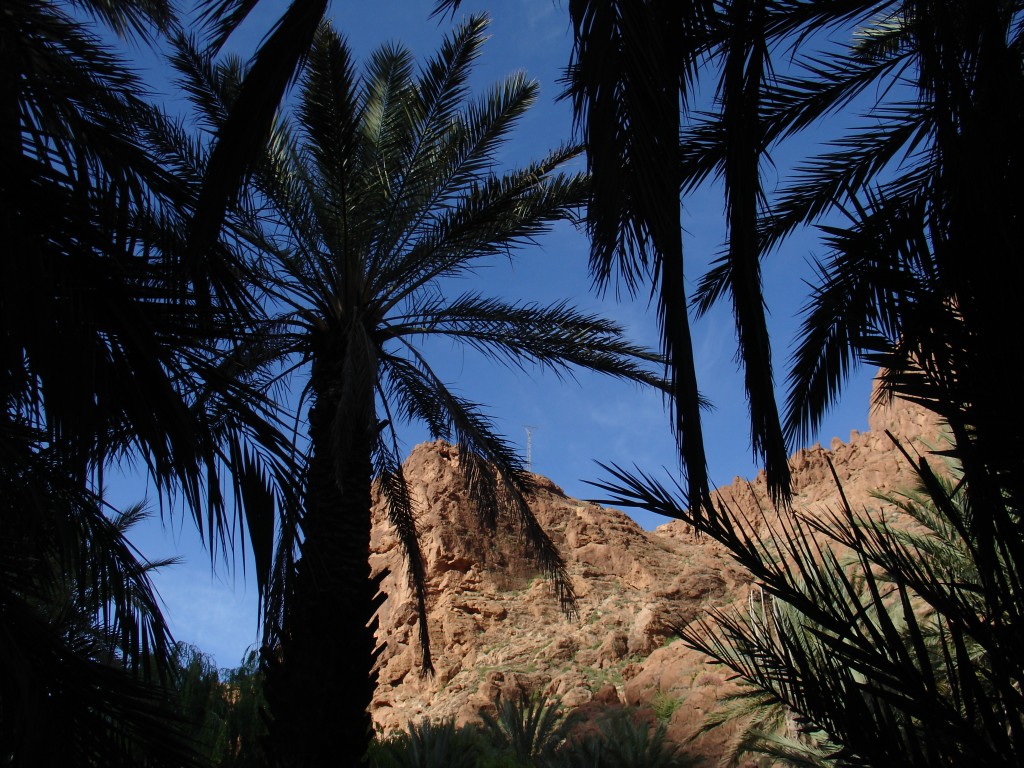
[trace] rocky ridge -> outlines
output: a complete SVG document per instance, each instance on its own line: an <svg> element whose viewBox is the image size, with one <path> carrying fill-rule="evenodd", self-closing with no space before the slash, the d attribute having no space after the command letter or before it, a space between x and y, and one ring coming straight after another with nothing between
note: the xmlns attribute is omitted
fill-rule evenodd
<svg viewBox="0 0 1024 768"><path fill-rule="evenodd" d="M540 477L531 509L565 557L578 598L578 617L563 615L548 583L524 555L513 531L482 532L457 469L458 450L441 442L417 446L403 467L412 489L428 580L429 626L436 674L427 677L420 673L417 616L398 539L386 521L382 502L376 502L371 562L375 571L390 570L381 587L389 596L381 610L378 637L388 645L381 657L379 685L371 709L376 725L387 732L424 717L468 722L498 694L536 693L559 697L566 707L648 706L669 723L669 736L682 742L698 731L708 710L730 688L728 673L676 639L672 628L697 619L709 606L724 607L747 599L751 579L716 542L696 537L678 520L645 532L624 513L568 497L551 481ZM827 460L832 463L853 506L878 508L871 491L900 489L911 482L910 471L885 434L886 429L923 453L939 434L933 418L921 410L899 404L872 409L869 433L852 433L848 441L801 450L791 458L796 508L811 515L837 506L838 498ZM769 508L763 474L749 482L737 478L719 494L752 519ZM727 729L702 735L689 749L699 754L716 755L730 735Z"/></svg>

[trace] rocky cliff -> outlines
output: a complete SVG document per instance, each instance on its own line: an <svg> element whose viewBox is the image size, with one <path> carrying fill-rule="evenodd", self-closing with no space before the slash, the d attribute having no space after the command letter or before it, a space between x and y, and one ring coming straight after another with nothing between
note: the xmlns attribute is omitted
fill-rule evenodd
<svg viewBox="0 0 1024 768"><path fill-rule="evenodd" d="M524 555L514 531L480 532L467 490L457 474L458 452L444 443L416 446L405 466L417 511L429 587L429 624L436 675L420 674L416 611L397 537L386 522L381 502L376 505L372 563L376 571L390 570L382 585L389 597L381 610L379 636L388 645L381 658L379 684L371 711L379 727L389 731L419 718L471 720L501 692L555 695L567 706L599 708L620 703L651 707L669 722L670 735L681 742L697 732L707 711L730 686L727 672L674 638L672 627L694 620L709 606L724 606L748 599L750 579L717 543L694 537L680 521L645 532L622 512L567 497L552 481L540 477L532 509L565 558L579 599L579 615L569 618L562 613L549 585ZM849 442L802 450L791 458L796 508L811 515L837 505L837 491L826 460L830 458L854 507L878 507L869 492L907 487L911 474L883 430L888 429L923 452L938 432L931 417L921 411L899 405L873 409L869 433L852 433ZM719 493L741 510L769 509L763 475L748 482L738 478ZM691 749L712 757L730 735L727 730L702 736Z"/></svg>

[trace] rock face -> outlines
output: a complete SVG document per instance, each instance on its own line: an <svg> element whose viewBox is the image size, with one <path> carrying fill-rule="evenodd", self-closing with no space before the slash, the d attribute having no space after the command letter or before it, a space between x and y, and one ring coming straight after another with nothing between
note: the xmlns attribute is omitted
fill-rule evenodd
<svg viewBox="0 0 1024 768"><path fill-rule="evenodd" d="M715 542L697 538L678 520L646 532L623 513L567 497L552 481L538 477L538 491L530 503L535 515L563 554L578 597L578 616L562 614L551 587L527 558L514 530L483 531L477 523L469 492L458 474L458 450L441 442L417 446L403 467L410 482L428 580L428 619L435 675L422 675L415 603L398 538L386 520L383 502L376 502L372 562L375 572L390 570L381 587L389 596L380 612L379 638L388 645L381 657L379 684L371 709L375 723L385 731L402 728L411 720L454 718L459 724L476 718L499 694L537 693L559 697L566 707L626 704L650 707L669 723L669 735L681 743L698 732L707 711L730 686L727 670L707 664L707 658L675 639L674 628L699 618L708 607L724 607L747 599L751 579ZM811 514L837 505L837 492L827 461L832 462L853 507L878 507L869 492L907 487L911 480L908 468L883 430L890 429L909 447L925 452L921 434L936 440L937 428L931 416L908 406L876 408L867 433L852 433L849 442L802 450L791 458L796 508ZM770 508L763 475L749 482L738 479L718 493L751 519ZM714 759L730 735L727 728L701 736L688 750Z"/></svg>

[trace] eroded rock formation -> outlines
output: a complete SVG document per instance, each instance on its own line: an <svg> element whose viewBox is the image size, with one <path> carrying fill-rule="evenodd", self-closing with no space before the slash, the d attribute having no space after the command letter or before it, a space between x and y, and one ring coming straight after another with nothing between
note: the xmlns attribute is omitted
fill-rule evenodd
<svg viewBox="0 0 1024 768"><path fill-rule="evenodd" d="M679 521L645 532L624 513L567 497L552 481L538 477L539 489L531 504L536 516L563 553L579 599L577 617L563 615L548 583L524 553L515 531L481 532L468 494L457 472L458 451L443 443L418 445L404 465L416 506L429 587L429 623L436 674L427 678L420 671L416 611L397 537L386 522L381 502L376 505L372 563L376 571L391 570L382 585L389 597L381 611L379 637L388 644L380 663L380 681L372 707L374 722L385 731L403 727L411 720L453 718L460 723L474 719L500 692L556 695L566 706L596 709L622 703L652 707L668 720L670 736L682 742L698 731L709 708L730 688L729 673L677 640L672 629L697 618L710 606L724 607L746 601L751 579L715 542L697 538ZM811 515L837 506L837 493L827 459L831 460L854 507L878 507L870 492L900 489L911 482L910 471L883 430L888 429L923 453L938 432L933 419L923 412L901 405L874 409L869 433L852 433L849 441L800 451L791 458L796 508ZM719 493L751 520L760 520L760 510L770 510L763 475L748 482L738 478ZM709 756L719 753L729 729L703 736L691 749Z"/></svg>

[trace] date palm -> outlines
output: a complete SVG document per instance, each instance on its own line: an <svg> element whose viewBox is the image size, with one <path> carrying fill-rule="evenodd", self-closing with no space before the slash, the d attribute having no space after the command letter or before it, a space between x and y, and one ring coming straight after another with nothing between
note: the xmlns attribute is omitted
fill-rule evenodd
<svg viewBox="0 0 1024 768"><path fill-rule="evenodd" d="M0 554L0 594L4 623L0 668L0 755L18 765L69 763L116 765L138 761L140 744L160 763L187 763L180 750L169 750L162 706L166 694L138 677L165 667L168 635L142 561L110 519L102 494L104 470L114 463L138 461L165 502L183 502L209 542L230 545L231 511L269 523L267 538L272 548L272 477L280 478L289 461L265 402L246 394L240 382L224 377L217 349L245 316L228 310L252 308L239 273L220 259L230 254L216 248L186 262L182 257L180 224L193 202L187 187L143 149L143 126L157 118L142 98L143 85L92 23L140 41L163 33L174 23L171 5L163 0L54 2L10 0L0 16L0 233L5 249L0 265L0 403L0 521L5 532ZM217 479L232 483L255 503L231 509ZM91 626L88 639L73 627Z"/></svg>
<svg viewBox="0 0 1024 768"><path fill-rule="evenodd" d="M793 364L783 432L794 442L805 439L837 395L852 367L863 361L884 365L886 390L928 406L948 421L963 468L964 505L958 505L924 461L918 469L932 500L969 549L977 599L936 593L944 582L934 562L922 565L891 535L835 534L863 559L888 569L915 639L896 642L898 622L884 620L880 597L871 598L883 630L858 629L861 614L823 616L821 605L840 605L846 576L840 567L804 556L817 547L800 526L780 536L817 594L812 601L757 554L759 546L726 509L694 522L762 576L806 626L831 622L834 636L861 636L857 652L828 641L819 673L802 677L794 671L812 655L794 644L772 659L749 641L749 627L725 617L690 639L728 663L744 656L736 671L806 714L821 702L849 704L808 719L868 764L973 759L996 765L1018 762L1021 741L1020 666L1014 659L1022 625L1024 465L1016 445L1024 430L1020 374L1004 363L1021 355L1013 296L1019 292L1024 201L1018 181L1024 125L1021 2L825 2L733 0L709 3L575 3L571 7L578 35L573 88L585 122L592 169L616 193L614 158L627 158L625 175L659 172L677 151L681 190L717 175L724 183L730 230L726 253L698 288L697 305L702 311L722 296L733 295L753 417L755 411L742 305L760 301L760 289L738 294L738 286L756 287L760 258L787 246L794 231L817 226L828 253L811 296ZM656 220L640 198L622 194L591 205L598 247L627 258L634 234L656 226L678 228L666 216ZM761 165L825 118L851 120L819 153L803 156L771 196L762 188ZM915 593L934 607L942 640L958 647L935 667L909 608ZM648 509L665 508L666 491L649 478L617 473L622 487L607 489ZM691 107L690 86L704 76L719 82L714 108L679 118L676 99ZM647 152L642 141L649 122L679 121L680 147ZM646 87L637 74L647 70L676 73L660 88ZM649 43L651 25L683 43L680 50ZM837 653L868 679L834 665ZM974 642L992 651L980 661L969 652ZM676 194L666 191L660 211L678 202Z"/></svg>
<svg viewBox="0 0 1024 768"><path fill-rule="evenodd" d="M243 332L255 309L244 274L220 246L189 260L184 257L182 226L195 201L188 183L146 148L148 128L163 119L140 97L144 87L122 59L61 2L17 2L8 6L2 19L4 80L1 152L5 171L0 182L3 236L9 255L0 265L0 320L4 329L0 393L5 409L5 460L11 461L40 442L55 454L62 472L75 472L84 487L99 491L108 463L140 461L162 495L183 502L211 544L231 529L231 514L268 513L255 499L261 473L278 481L288 474L288 456L276 431L271 406L226 369L220 347ZM167 3L154 1L113 4L98 1L73 4L120 31L167 30L173 20ZM216 478L234 482L241 503L248 485L251 504L232 509Z"/></svg>
<svg viewBox="0 0 1024 768"><path fill-rule="evenodd" d="M884 366L886 391L928 406L948 421L963 468L967 510L959 510L925 463L918 468L932 498L970 546L981 602L938 598L935 608L956 633L984 635L997 671L964 663L951 701L935 701L937 689L920 645L893 664L881 634L863 640L865 654L855 665L899 668L899 682L883 674L865 684L838 667L802 681L793 689L809 700L832 688L898 691L871 715L884 749L871 759L928 762L938 753L984 755L991 764L1013 763L1021 742L1020 671L1013 648L1022 641L1024 460L1018 446L1024 434L1021 373L1005 363L1022 355L1015 298L1022 285L1024 202L1019 181L1024 127L1024 5L1018 0L899 0L777 0L577 0L568 4L576 38L569 83L595 184L589 208L594 272L605 282L618 273L629 287L649 278L659 296L665 348L676 371L683 461L689 476L681 505L649 477L615 473L621 485L608 490L647 509L679 512L756 570L766 565L732 514L708 505L686 318L678 212L680 195L713 177L722 181L728 232L723 255L699 284L695 304L700 312L731 296L751 415L753 445L763 456L776 501L788 497L785 440L804 441L840 391L851 368L864 361ZM795 231L817 227L827 252L811 295L790 376L788 403L779 429L760 283L760 260L790 245ZM799 160L773 193L763 182L762 170L775 152L795 146ZM777 579L778 589L808 622L821 614L819 604L842 604L827 592L807 601ZM898 587L934 594L917 564L890 559ZM808 155L808 130L828 117L839 137ZM865 732L866 717L850 716L842 747L853 751ZM739 671L771 691L771 668L753 665ZM860 539L849 544L867 561L884 545ZM993 705L980 680L989 674L1003 688ZM836 572L805 560L811 577L823 583ZM711 106L697 102L695 85L715 85ZM852 617L831 617L837 636L854 631ZM794 530L789 545L809 548L806 530ZM723 659L730 642L704 643Z"/></svg>
<svg viewBox="0 0 1024 768"><path fill-rule="evenodd" d="M693 506L706 499L696 380L691 366L678 213L679 197L714 176L722 181L728 233L722 256L699 285L694 304L701 313L722 297L731 297L751 416L752 443L763 458L776 500L787 497L786 441L800 442L817 426L854 364L865 359L889 365L892 388L927 403L953 422L976 492L996 501L996 485L1021 482L1012 447L1021 431L1015 416L1011 428L995 414L1006 412L1020 384L997 372L1007 351L992 346L1012 320L1009 308L1018 279L992 266L1020 246L1021 198L1014 171L1020 161L1021 94L1019 2L763 2L759 0L612 2L575 1L569 4L576 40L569 85L595 183L589 209L593 270L601 285L618 275L630 289L649 278L658 297L665 345L675 372L681 446ZM832 259L823 267L792 369L787 409L780 429L760 282L760 259L785 246L796 229L820 224ZM773 194L763 183L763 171L775 151L793 146L825 116L848 116L855 127L816 156L806 157ZM711 107L698 100L697 85L715 85ZM966 356L955 361L943 349L964 347ZM935 370L960 371L955 383ZM823 221L830 212L845 219L837 225ZM998 381L1001 396L992 398L989 384Z"/></svg>
<svg viewBox="0 0 1024 768"><path fill-rule="evenodd" d="M591 270L603 288L618 277L632 293L649 281L656 297L663 347L670 362L680 455L687 475L687 496L694 509L711 509L700 413L700 401L687 312L682 235L679 220L680 193L712 170L724 180L729 237L722 260L728 267L722 291L731 296L750 412L752 445L765 462L769 486L776 501L789 498L787 455L774 394L770 347L761 290L757 213L765 201L758 170L764 147L760 135L760 86L766 70L766 41L760 29L768 3L741 1L722 3L705 0L601 3L577 0L569 4L575 43L569 88L594 181L587 219L592 239ZM710 166L694 170L686 145L680 146L680 134L693 107L698 73L718 78L718 104L723 117Z"/></svg>
<svg viewBox="0 0 1024 768"><path fill-rule="evenodd" d="M991 589L984 584L971 519L988 511L972 507L965 484L933 472L923 459L919 468L920 487L911 492L878 497L902 510L906 517L855 512L843 498L841 507L830 513L780 515L776 521L756 525L723 505L710 521L683 507L673 491L649 477L616 472L616 485L605 485L618 503L686 520L728 548L759 582L747 612L717 608L679 631L686 642L732 670L761 695L752 700L769 707L782 706L787 726L796 727L836 765L918 765L959 764L967 760L990 767L1020 764L1024 714L1019 695L1023 663L1011 650L1017 640L1010 619L990 613ZM752 743L774 750L781 746L795 760L799 743L755 738ZM1008 585L1018 578L1007 548L1001 548L1002 568Z"/></svg>
<svg viewBox="0 0 1024 768"><path fill-rule="evenodd" d="M154 766L185 766L197 764L198 756L176 727L180 722L163 678L171 640L149 573L161 564L146 562L128 541L128 528L143 517L139 507L110 516L100 498L83 487L74 469L63 467L59 453L44 444L38 431L20 429L5 434L3 459L0 463L0 516L5 534L0 549L0 608L4 617L4 631L0 637L0 752L12 766L82 765L134 766L144 757ZM32 441L14 456L9 451L17 441Z"/></svg>
<svg viewBox="0 0 1024 768"><path fill-rule="evenodd" d="M426 601L412 505L402 470L396 424L421 420L432 435L458 444L459 466L478 503L482 523L514 527L552 579L562 603L571 609L574 595L560 555L527 506L533 483L513 448L504 442L479 408L448 388L417 344L435 337L450 338L516 368L532 363L562 375L576 366L650 384L661 384L644 366L657 357L625 341L616 325L561 303L545 306L457 291L460 277L528 242L558 221L568 219L585 198L585 176L558 172L578 151L566 146L521 169L495 173L497 149L536 96L536 84L513 75L474 101L468 98L467 77L484 39L485 18L471 18L454 32L417 74L408 50L386 45L371 55L362 76L357 76L347 47L331 27L321 27L309 55L292 117L280 116L262 163L254 175L249 204L232 213L231 222L264 269L268 301L281 312L245 353L268 364L306 366L307 470L302 519L285 521L268 610L265 655L274 750L284 764L309 765L358 761L368 744L375 642L372 621L377 604L369 567L371 483L376 478L404 547L422 615ZM215 67L183 49L179 61L195 97L214 127L227 115L244 75L237 66ZM428 638L420 618L424 660L429 664Z"/></svg>

